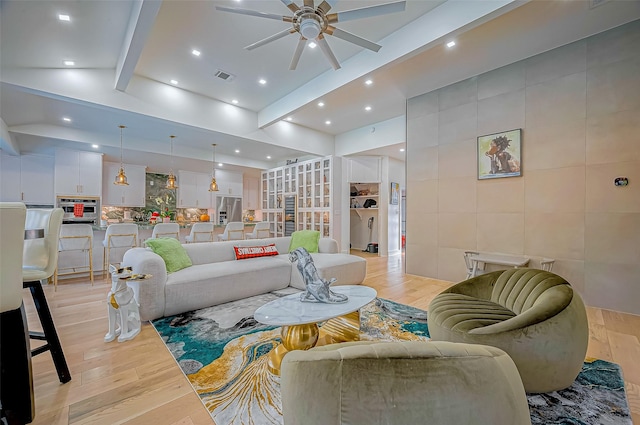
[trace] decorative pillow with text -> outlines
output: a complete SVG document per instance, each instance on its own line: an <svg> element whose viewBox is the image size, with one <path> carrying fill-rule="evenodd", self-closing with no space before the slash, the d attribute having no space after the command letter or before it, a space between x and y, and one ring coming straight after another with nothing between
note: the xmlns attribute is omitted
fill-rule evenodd
<svg viewBox="0 0 640 425"><path fill-rule="evenodd" d="M236 260L251 258L267 256L272 256L279 255L275 244L271 244L263 246L234 246Z"/></svg>

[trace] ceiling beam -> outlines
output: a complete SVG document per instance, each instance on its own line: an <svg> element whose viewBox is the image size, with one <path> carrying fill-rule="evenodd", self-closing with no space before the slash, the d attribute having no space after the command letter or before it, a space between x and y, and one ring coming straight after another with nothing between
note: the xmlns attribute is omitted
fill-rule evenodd
<svg viewBox="0 0 640 425"><path fill-rule="evenodd" d="M141 0L133 3L132 11L126 35L120 54L116 68L115 83L115 89L121 91L125 91L133 75L136 66L148 37L154 24L162 2L157 0Z"/></svg>

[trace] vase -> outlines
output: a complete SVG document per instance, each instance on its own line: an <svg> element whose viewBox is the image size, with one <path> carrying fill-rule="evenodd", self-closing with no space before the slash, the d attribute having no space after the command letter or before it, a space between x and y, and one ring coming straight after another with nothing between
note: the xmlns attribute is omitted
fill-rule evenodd
<svg viewBox="0 0 640 425"><path fill-rule="evenodd" d="M170 223L170 217L163 217L163 218L162 222L165 223Z"/></svg>

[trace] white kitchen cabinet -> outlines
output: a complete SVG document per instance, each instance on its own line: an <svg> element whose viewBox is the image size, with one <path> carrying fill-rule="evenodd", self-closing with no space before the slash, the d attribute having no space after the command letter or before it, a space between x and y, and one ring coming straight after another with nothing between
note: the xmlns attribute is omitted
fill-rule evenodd
<svg viewBox="0 0 640 425"><path fill-rule="evenodd" d="M32 204L53 205L55 202L53 178L54 174L54 158L49 156L31 155L12 156L3 154L0 160L0 173L2 178L2 182L0 188L0 201L7 202L23 202L26 204Z"/></svg>
<svg viewBox="0 0 640 425"><path fill-rule="evenodd" d="M244 177L243 184L243 200L244 208L252 210L260 209L259 196L259 192L260 182L257 177Z"/></svg>
<svg viewBox="0 0 640 425"><path fill-rule="evenodd" d="M125 186L116 185L113 183L120 168L120 163L104 162L103 167L103 178L102 201L103 206L145 207L146 166L123 164L129 185Z"/></svg>
<svg viewBox="0 0 640 425"><path fill-rule="evenodd" d="M348 181L364 183L371 182L381 182L382 158L373 156L361 156L359 157L352 157L348 159Z"/></svg>
<svg viewBox="0 0 640 425"><path fill-rule="evenodd" d="M55 156L55 174L54 178L55 192L56 196L85 196L100 197L102 189L102 154L92 152L76 151L64 149L56 149Z"/></svg>
<svg viewBox="0 0 640 425"><path fill-rule="evenodd" d="M240 173L224 170L216 170L216 179L218 184L219 190L219 195L230 195L239 197L243 197L243 177L242 173Z"/></svg>
<svg viewBox="0 0 640 425"><path fill-rule="evenodd" d="M178 170L177 208L213 208L211 192L209 192L209 187L211 179L209 174Z"/></svg>

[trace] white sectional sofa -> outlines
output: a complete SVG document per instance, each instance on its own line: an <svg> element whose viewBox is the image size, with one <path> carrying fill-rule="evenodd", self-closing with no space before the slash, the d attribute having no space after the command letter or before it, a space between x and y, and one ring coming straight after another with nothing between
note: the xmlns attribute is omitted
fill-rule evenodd
<svg viewBox="0 0 640 425"><path fill-rule="evenodd" d="M132 266L134 274L152 274L150 279L129 282L140 306L141 320L146 321L220 304L285 288L291 286L300 289L305 288L302 278L295 264L289 261L288 253L291 237L283 237L255 240L249 240L197 243L183 245L193 265L173 273L167 273L164 260L148 248L134 248L127 251L124 256L122 266ZM328 278L337 278L335 285L361 284L366 273L366 262L363 258L338 252L338 243L332 238L319 238L319 253L313 253L312 257L321 277ZM266 245L274 243L280 255L236 260L234 246L249 246Z"/></svg>

